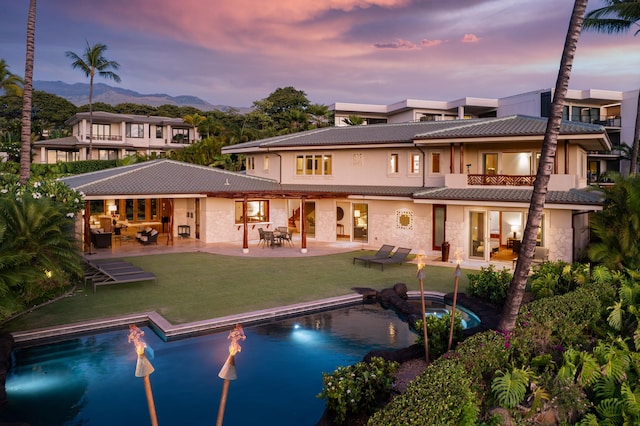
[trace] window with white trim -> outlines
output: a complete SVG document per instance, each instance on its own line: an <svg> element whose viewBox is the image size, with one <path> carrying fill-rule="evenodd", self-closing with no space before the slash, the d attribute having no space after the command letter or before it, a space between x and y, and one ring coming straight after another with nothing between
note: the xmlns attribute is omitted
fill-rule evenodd
<svg viewBox="0 0 640 426"><path fill-rule="evenodd" d="M144 136L144 125L139 123L127 123L126 126L126 137L133 138L143 138Z"/></svg>
<svg viewBox="0 0 640 426"><path fill-rule="evenodd" d="M246 157L246 169L249 170L254 170L255 168L255 157L253 156L250 156Z"/></svg>
<svg viewBox="0 0 640 426"><path fill-rule="evenodd" d="M328 154L304 154L296 156L296 175L332 175L332 155Z"/></svg>
<svg viewBox="0 0 640 426"><path fill-rule="evenodd" d="M397 153L391 153L389 157L389 173L392 174L398 174L399 172L399 154Z"/></svg>
<svg viewBox="0 0 640 426"><path fill-rule="evenodd" d="M410 158L410 174L419 174L420 172L421 164L420 166L421 160L421 155L418 153L411 153Z"/></svg>

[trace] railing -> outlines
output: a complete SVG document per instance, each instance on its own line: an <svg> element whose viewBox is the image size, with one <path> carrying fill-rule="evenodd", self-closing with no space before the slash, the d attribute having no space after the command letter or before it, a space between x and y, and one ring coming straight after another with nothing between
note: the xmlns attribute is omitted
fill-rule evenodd
<svg viewBox="0 0 640 426"><path fill-rule="evenodd" d="M93 140L97 140L116 141L122 141L122 136L116 135L106 135L96 134L98 135L93 135ZM85 136L85 140L89 140L91 136L90 134L89 134Z"/></svg>
<svg viewBox="0 0 640 426"><path fill-rule="evenodd" d="M609 127L621 127L621 116L601 116L597 117L576 115L572 115L570 119L572 121L586 123L596 124Z"/></svg>
<svg viewBox="0 0 640 426"><path fill-rule="evenodd" d="M509 186L533 186L536 176L534 175L507 175L485 174L467 174L467 185L486 185Z"/></svg>

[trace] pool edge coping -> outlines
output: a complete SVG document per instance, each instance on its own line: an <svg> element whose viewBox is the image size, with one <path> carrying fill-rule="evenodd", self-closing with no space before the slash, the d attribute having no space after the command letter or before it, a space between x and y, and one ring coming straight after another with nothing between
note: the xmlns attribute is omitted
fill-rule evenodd
<svg viewBox="0 0 640 426"><path fill-rule="evenodd" d="M343 307L365 301L367 297L360 294L354 294L345 295L260 310L174 325L156 311L151 311L118 316L110 318L87 321L11 333L16 345L22 345L54 339L58 341L62 338L91 332L112 330L118 328L123 328L132 324L140 325L147 324L157 332L164 341L196 334L219 331L233 327L237 324L250 325L271 320L276 320L297 315L301 315L328 309ZM445 293L430 291L424 291L425 297L429 298L444 299ZM410 298L420 298L420 291L409 291L406 295Z"/></svg>

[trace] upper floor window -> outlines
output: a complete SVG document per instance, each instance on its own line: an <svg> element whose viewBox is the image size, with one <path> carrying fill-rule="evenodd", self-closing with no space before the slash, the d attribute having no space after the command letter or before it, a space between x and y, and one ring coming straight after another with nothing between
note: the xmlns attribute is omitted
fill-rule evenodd
<svg viewBox="0 0 640 426"><path fill-rule="evenodd" d="M94 124L96 123L92 124L92 129L93 139L102 140L110 140L111 133L111 129L110 125L106 124Z"/></svg>
<svg viewBox="0 0 640 426"><path fill-rule="evenodd" d="M265 156L263 159L263 171L268 171L269 169L269 156Z"/></svg>
<svg viewBox="0 0 640 426"><path fill-rule="evenodd" d="M163 127L161 126L156 126L156 138L162 139L163 137Z"/></svg>
<svg viewBox="0 0 640 426"><path fill-rule="evenodd" d="M440 174L441 172L441 157L439 152L432 152L430 156L431 158L431 173L434 174Z"/></svg>
<svg viewBox="0 0 640 426"><path fill-rule="evenodd" d="M144 125L139 123L127 123L126 126L126 136L130 138L143 138L144 136Z"/></svg>
<svg viewBox="0 0 640 426"><path fill-rule="evenodd" d="M399 173L399 163L398 165L399 155L396 153L391 153L389 159L389 173L391 174L395 174Z"/></svg>
<svg viewBox="0 0 640 426"><path fill-rule="evenodd" d="M419 153L412 153L410 156L410 173L413 174L419 174L420 172L420 163L421 157Z"/></svg>
<svg viewBox="0 0 640 426"><path fill-rule="evenodd" d="M255 157L251 156L248 156L246 159L246 169L249 170L254 170L255 168Z"/></svg>
<svg viewBox="0 0 640 426"><path fill-rule="evenodd" d="M296 175L332 175L332 156L327 154L307 154L305 155L300 155L296 156Z"/></svg>
<svg viewBox="0 0 640 426"><path fill-rule="evenodd" d="M188 144L189 142L189 129L174 128L173 130L172 128L172 143L184 144Z"/></svg>

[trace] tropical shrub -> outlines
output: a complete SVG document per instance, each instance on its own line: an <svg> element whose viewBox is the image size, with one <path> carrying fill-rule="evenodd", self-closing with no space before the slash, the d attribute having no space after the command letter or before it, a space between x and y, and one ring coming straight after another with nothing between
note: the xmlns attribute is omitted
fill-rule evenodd
<svg viewBox="0 0 640 426"><path fill-rule="evenodd" d="M446 358L442 357L433 363L417 378L409 384L405 392L393 399L384 409L374 414L369 420L368 425L375 426L395 426L462 425L472 425L476 424L480 410L480 398L472 389L470 377L466 372L463 364L454 358Z"/></svg>
<svg viewBox="0 0 640 426"><path fill-rule="evenodd" d="M504 268L500 271L496 271L494 264L487 267L482 267L479 273L468 273L469 282L467 292L472 296L492 304L500 308L505 303L508 288L512 279L512 275L508 269Z"/></svg>
<svg viewBox="0 0 640 426"><path fill-rule="evenodd" d="M374 357L368 362L360 362L354 365L345 367L339 367L331 374L323 373L323 391L316 397L326 399L326 406L328 411L332 416L333 421L338 425L349 424L350 420L354 419L364 414L372 414L378 407L380 402L389 398L393 381L393 375L400 365L396 362L388 361L378 357Z"/></svg>
<svg viewBox="0 0 640 426"><path fill-rule="evenodd" d="M430 359L435 359L447 352L449 337L451 330L451 314L445 314L440 317L433 315L426 315L429 355ZM462 330L462 315L458 312L456 312L453 331L452 348L463 338ZM416 343L420 345L424 345L423 325L421 320L417 320L414 326L418 332L419 336Z"/></svg>

